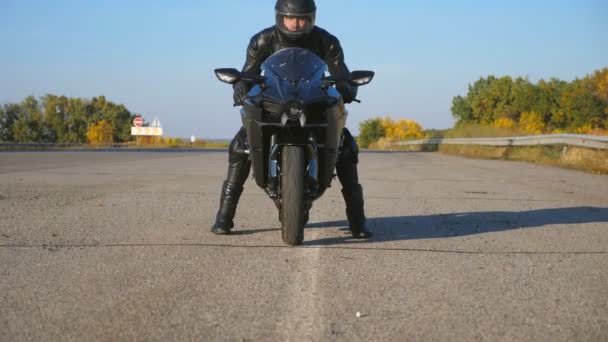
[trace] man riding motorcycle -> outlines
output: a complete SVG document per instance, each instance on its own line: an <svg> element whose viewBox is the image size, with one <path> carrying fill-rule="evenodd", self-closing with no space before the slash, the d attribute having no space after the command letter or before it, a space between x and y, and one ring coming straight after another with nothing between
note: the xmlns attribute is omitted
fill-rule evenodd
<svg viewBox="0 0 608 342"><path fill-rule="evenodd" d="M321 28L315 25L316 7L314 0L278 0L275 7L277 24L258 33L251 38L247 51L246 61L242 71L260 74L262 63L275 52L285 48L298 47L309 50L321 57L327 64L332 76L343 79L348 79L349 71L344 62L343 52L338 39ZM346 206L346 212L349 223L349 228L354 238L364 239L372 236L371 232L366 228L365 221L363 191L358 179L357 163L359 150L357 144L348 129L344 128L336 168ZM229 152L229 165L227 179L223 184L219 208L215 222L211 229L214 234L229 234L234 225L233 220L244 183L249 175L251 164L247 154L247 138L245 129L241 128L230 143ZM234 105L242 105L252 85L244 81L239 81L234 86ZM356 98L357 88L346 82L335 84L345 103L350 103Z"/></svg>

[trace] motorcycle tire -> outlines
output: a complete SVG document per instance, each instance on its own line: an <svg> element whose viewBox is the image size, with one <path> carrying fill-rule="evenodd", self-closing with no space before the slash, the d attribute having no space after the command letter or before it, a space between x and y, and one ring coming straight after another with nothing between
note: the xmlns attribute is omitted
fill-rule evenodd
<svg viewBox="0 0 608 342"><path fill-rule="evenodd" d="M305 212L304 201L305 167L305 152L303 148L299 146L284 146L282 150L281 179L282 215L282 238L284 242L289 245L294 246L302 244L304 236L304 216Z"/></svg>

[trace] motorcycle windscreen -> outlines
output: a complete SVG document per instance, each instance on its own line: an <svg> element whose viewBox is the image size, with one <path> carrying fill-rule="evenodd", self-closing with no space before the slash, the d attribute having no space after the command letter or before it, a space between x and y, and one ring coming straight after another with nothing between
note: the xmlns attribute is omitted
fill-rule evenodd
<svg viewBox="0 0 608 342"><path fill-rule="evenodd" d="M270 56L262 65L262 69L267 79L268 88L264 91L264 96L273 100L279 103L284 103L293 99L297 99L305 103L312 102L327 96L322 88L322 79L328 69L327 65L319 56L308 50L300 48L288 48L279 51Z"/></svg>

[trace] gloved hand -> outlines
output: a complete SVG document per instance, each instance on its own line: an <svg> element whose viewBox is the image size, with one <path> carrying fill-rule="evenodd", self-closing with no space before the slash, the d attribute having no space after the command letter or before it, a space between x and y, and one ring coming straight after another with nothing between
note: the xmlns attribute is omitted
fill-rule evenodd
<svg viewBox="0 0 608 342"><path fill-rule="evenodd" d="M242 106L246 98L246 96L249 91L249 85L247 82L243 81L238 81L240 82L235 83L233 87L234 92L233 97L235 106Z"/></svg>
<svg viewBox="0 0 608 342"><path fill-rule="evenodd" d="M349 83L345 82L341 82L337 84L336 85L336 89L339 91L343 98L344 103L349 103L353 102L356 98L358 88L349 84Z"/></svg>

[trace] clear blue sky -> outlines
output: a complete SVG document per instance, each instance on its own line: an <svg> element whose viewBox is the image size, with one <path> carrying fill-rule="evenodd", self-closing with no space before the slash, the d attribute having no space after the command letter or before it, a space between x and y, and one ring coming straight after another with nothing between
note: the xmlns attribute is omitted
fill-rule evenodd
<svg viewBox="0 0 608 342"><path fill-rule="evenodd" d="M232 106L232 88L215 80L212 70L218 67L241 67L244 61L246 45L253 34L274 23L274 0L177 0L171 1L0 0L0 103L20 101L28 95L41 96L48 93L85 98L102 95L115 102L122 103L148 120L158 117L169 136L217 138L232 137L240 125L239 113ZM317 24L340 38L350 69L371 69L378 73L373 83L359 90L363 104L351 104L348 126L357 133L359 122L370 117L388 115L416 120L426 128L448 128L453 123L450 111L452 97L467 92L467 86L482 76L493 75L527 76L531 80L554 77L570 81L608 65L608 0L416 1L390 0L317 0L318 11Z"/></svg>

